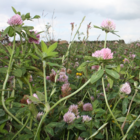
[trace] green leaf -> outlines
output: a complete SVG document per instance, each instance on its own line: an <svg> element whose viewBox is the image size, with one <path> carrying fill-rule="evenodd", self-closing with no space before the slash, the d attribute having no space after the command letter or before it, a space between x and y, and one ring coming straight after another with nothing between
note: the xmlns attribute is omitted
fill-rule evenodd
<svg viewBox="0 0 140 140"><path fill-rule="evenodd" d="M22 89L23 84L21 80L17 78L17 80L19 84L21 89Z"/></svg>
<svg viewBox="0 0 140 140"><path fill-rule="evenodd" d="M96 100L93 102L92 103L93 110L94 110L99 106L99 102L100 101Z"/></svg>
<svg viewBox="0 0 140 140"><path fill-rule="evenodd" d="M19 136L18 139L21 140L29 140L34 137L33 136L32 134L31 134L23 134Z"/></svg>
<svg viewBox="0 0 140 140"><path fill-rule="evenodd" d="M43 53L44 51L47 55L48 51L46 50L48 50L47 45L43 42L45 41L41 41L41 49Z"/></svg>
<svg viewBox="0 0 140 140"><path fill-rule="evenodd" d="M12 8L13 11L16 15L17 13L17 12L13 6Z"/></svg>
<svg viewBox="0 0 140 140"><path fill-rule="evenodd" d="M110 76L116 79L119 79L120 77L120 76L117 72L113 70L105 69L106 73Z"/></svg>
<svg viewBox="0 0 140 140"><path fill-rule="evenodd" d="M0 39L0 40L7 34L8 34L10 27L11 26L8 27L3 31L2 36Z"/></svg>
<svg viewBox="0 0 140 140"><path fill-rule="evenodd" d="M41 92L37 91L36 93L40 101L44 101L45 99L45 95Z"/></svg>
<svg viewBox="0 0 140 140"><path fill-rule="evenodd" d="M47 51L47 53L49 53L55 50L57 46L58 43L56 42L50 46L49 47Z"/></svg>
<svg viewBox="0 0 140 140"><path fill-rule="evenodd" d="M34 117L35 119L37 117L38 111L35 105L33 104L29 104L29 109Z"/></svg>
<svg viewBox="0 0 140 140"><path fill-rule="evenodd" d="M27 13L25 16L26 19L29 19L30 17L30 13Z"/></svg>
<svg viewBox="0 0 140 140"><path fill-rule="evenodd" d="M80 135L80 137L84 138L88 138L90 136L89 132L85 131L87 132L82 132Z"/></svg>
<svg viewBox="0 0 140 140"><path fill-rule="evenodd" d="M32 102L36 103L40 103L40 100L33 96L28 96L28 97Z"/></svg>
<svg viewBox="0 0 140 140"><path fill-rule="evenodd" d="M69 129L73 129L75 125L73 124L69 124L67 128L69 131Z"/></svg>
<svg viewBox="0 0 140 140"><path fill-rule="evenodd" d="M22 107L24 108L20 108L16 113L16 117L21 116L19 117L24 116L25 116L28 111L30 111L26 108L28 107Z"/></svg>
<svg viewBox="0 0 140 140"><path fill-rule="evenodd" d="M109 76L107 76L107 80L109 83L111 89L113 86L113 78Z"/></svg>
<svg viewBox="0 0 140 140"><path fill-rule="evenodd" d="M52 128L51 127L45 126L44 129L47 135L48 132L51 136L54 136L54 132Z"/></svg>
<svg viewBox="0 0 140 140"><path fill-rule="evenodd" d="M4 68L0 68L0 73L7 73L7 71L8 67L2 67Z"/></svg>
<svg viewBox="0 0 140 140"><path fill-rule="evenodd" d="M87 62L83 62L77 69L77 71L84 71L85 68L87 64Z"/></svg>
<svg viewBox="0 0 140 140"><path fill-rule="evenodd" d="M79 130L86 130L85 125L83 124L79 124L77 125L76 123L75 128L77 128Z"/></svg>
<svg viewBox="0 0 140 140"><path fill-rule="evenodd" d="M102 69L100 69L100 70L94 73L91 78L91 82L92 84L99 80L103 75L104 74L104 70Z"/></svg>
<svg viewBox="0 0 140 140"><path fill-rule="evenodd" d="M36 15L32 18L37 19L41 17L38 15Z"/></svg>
<svg viewBox="0 0 140 140"><path fill-rule="evenodd" d="M64 126L65 122L52 122L48 124L47 127L53 127L51 128L55 127L59 127L62 128Z"/></svg>
<svg viewBox="0 0 140 140"><path fill-rule="evenodd" d="M15 32L13 28L13 27L10 26L8 33L9 36L12 37L14 36Z"/></svg>
<svg viewBox="0 0 140 140"><path fill-rule="evenodd" d="M48 65L51 66L64 67L56 63L47 62Z"/></svg>
<svg viewBox="0 0 140 140"><path fill-rule="evenodd" d="M8 121L10 119L5 119L0 121L0 125Z"/></svg>
<svg viewBox="0 0 140 140"><path fill-rule="evenodd" d="M5 111L2 109L0 109L0 117L5 115Z"/></svg>
<svg viewBox="0 0 140 140"><path fill-rule="evenodd" d="M124 122L125 118L126 117L120 117L116 119L118 122Z"/></svg>
<svg viewBox="0 0 140 140"><path fill-rule="evenodd" d="M124 115L127 111L127 107L129 102L127 98L125 98L124 100L123 98L122 105L122 114Z"/></svg>
<svg viewBox="0 0 140 140"><path fill-rule="evenodd" d="M37 59L38 61L39 57L31 53L29 55L33 57L31 58Z"/></svg>
<svg viewBox="0 0 140 140"><path fill-rule="evenodd" d="M56 57L58 53L59 52L49 52L47 55L48 58L49 56L52 57Z"/></svg>
<svg viewBox="0 0 140 140"><path fill-rule="evenodd" d="M20 69L15 69L13 72L14 76L19 77L23 76L22 75L22 70Z"/></svg>

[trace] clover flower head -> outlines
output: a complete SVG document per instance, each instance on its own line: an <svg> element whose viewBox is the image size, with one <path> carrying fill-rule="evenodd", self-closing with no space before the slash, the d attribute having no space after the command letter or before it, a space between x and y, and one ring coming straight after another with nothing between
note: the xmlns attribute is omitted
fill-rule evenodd
<svg viewBox="0 0 140 140"><path fill-rule="evenodd" d="M105 28L106 30L111 31L115 30L116 27L113 21L109 19L104 20L101 24L101 27Z"/></svg>
<svg viewBox="0 0 140 140"><path fill-rule="evenodd" d="M83 123L84 122L88 122L92 120L92 118L87 115L83 115L82 118Z"/></svg>
<svg viewBox="0 0 140 140"><path fill-rule="evenodd" d="M23 22L21 16L19 14L15 14L17 15L12 16L8 21L7 23L11 26L17 25L21 25Z"/></svg>
<svg viewBox="0 0 140 140"><path fill-rule="evenodd" d="M113 57L113 53L110 52L112 51L108 48L104 48L100 50L98 50L93 53L92 54L93 57L100 58L105 60L106 59L112 59Z"/></svg>
<svg viewBox="0 0 140 140"><path fill-rule="evenodd" d="M78 105L73 105L75 104L71 105L69 108L69 111L72 112L77 116L79 114L78 109Z"/></svg>
<svg viewBox="0 0 140 140"><path fill-rule="evenodd" d="M122 93L129 94L131 93L131 88L128 82L127 82L125 83L124 83L120 89L121 94Z"/></svg>
<svg viewBox="0 0 140 140"><path fill-rule="evenodd" d="M63 119L65 122L69 124L73 122L75 119L76 118L74 113L73 113L69 111L68 112L64 114Z"/></svg>

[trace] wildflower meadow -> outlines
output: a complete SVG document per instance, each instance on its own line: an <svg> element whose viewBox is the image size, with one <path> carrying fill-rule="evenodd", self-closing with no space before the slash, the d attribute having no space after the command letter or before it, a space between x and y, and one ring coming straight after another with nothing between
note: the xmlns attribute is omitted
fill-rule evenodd
<svg viewBox="0 0 140 140"><path fill-rule="evenodd" d="M74 40L77 35L79 36L80 27L85 19L84 17L78 27L76 32L74 34L73 29L75 28L74 23L70 23L71 27L71 41L68 43L61 44L57 41L53 41L49 40L46 42L40 39L40 35L45 31L40 32L36 31L33 26L27 26L24 24L25 20L35 20L41 17L38 14L31 18L30 13L22 14L12 7L14 14L7 22L9 26L1 33L0 40L0 88L0 139L3 140L99 140L140 140L140 108L139 110L140 103L140 45L139 41L130 43L131 44L120 43L116 41L112 42L108 42L108 34L116 35L119 40L119 32L116 31L117 27L113 21L109 19L104 20L100 25L91 25L91 22L87 26L87 34L81 42L77 44ZM96 30L102 30L105 34L105 38L104 42L97 41L96 43L89 43L88 40L91 26ZM2 39L6 36L14 38L11 43L2 43ZM17 43L16 39L17 35L21 38Z"/></svg>

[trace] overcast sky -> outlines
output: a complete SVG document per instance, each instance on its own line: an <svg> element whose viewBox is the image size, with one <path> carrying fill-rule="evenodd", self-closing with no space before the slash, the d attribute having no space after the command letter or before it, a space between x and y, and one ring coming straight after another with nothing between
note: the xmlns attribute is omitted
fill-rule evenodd
<svg viewBox="0 0 140 140"><path fill-rule="evenodd" d="M8 26L7 22L10 17L14 15L11 7L13 7L22 14L30 13L32 17L35 15L40 15L41 17L39 20L37 19L31 22L25 22L26 25L30 25L34 26L35 30L40 31L45 30L45 25L48 23L53 24L53 28L49 32L53 32L55 40L61 39L62 40L70 40L71 32L71 27L70 23L74 21L74 26L75 25L73 35L78 27L84 16L86 17L79 31L82 32L86 35L87 25L91 22L91 28L89 31L89 40L97 40L97 38L100 34L99 40L104 40L105 36L105 33L99 29L93 28L94 25L100 26L102 21L106 19L112 19L116 25L116 30L120 36L120 38L110 33L108 35L108 40L115 40L124 39L126 43L134 41L140 40L140 27L139 29L140 21L140 0L2 0L0 4L0 30L4 29ZM53 11L54 13L54 18L52 21ZM40 36L45 36L44 32ZM81 35L81 39L85 36ZM76 37L75 41L78 38Z"/></svg>

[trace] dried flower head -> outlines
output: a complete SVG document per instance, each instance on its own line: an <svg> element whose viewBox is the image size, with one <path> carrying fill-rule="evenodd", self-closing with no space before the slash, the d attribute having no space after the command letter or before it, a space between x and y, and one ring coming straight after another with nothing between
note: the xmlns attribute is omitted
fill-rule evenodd
<svg viewBox="0 0 140 140"><path fill-rule="evenodd" d="M77 140L82 140L84 139L79 136Z"/></svg>
<svg viewBox="0 0 140 140"><path fill-rule="evenodd" d="M83 110L86 111L92 111L93 110L92 105L91 103L85 103L83 106Z"/></svg>
<svg viewBox="0 0 140 140"><path fill-rule="evenodd" d="M64 83L66 84L63 84L61 88L62 96L63 97L64 97L70 94L71 92L71 88L69 83Z"/></svg>
<svg viewBox="0 0 140 140"><path fill-rule="evenodd" d="M39 122L41 117L44 113L42 112L39 112L36 117L36 118Z"/></svg>
<svg viewBox="0 0 140 140"><path fill-rule="evenodd" d="M35 34L37 39L35 39L31 37L29 39L29 43L32 43L39 44L40 36L41 35L36 32L38 31L30 31L30 32Z"/></svg>

